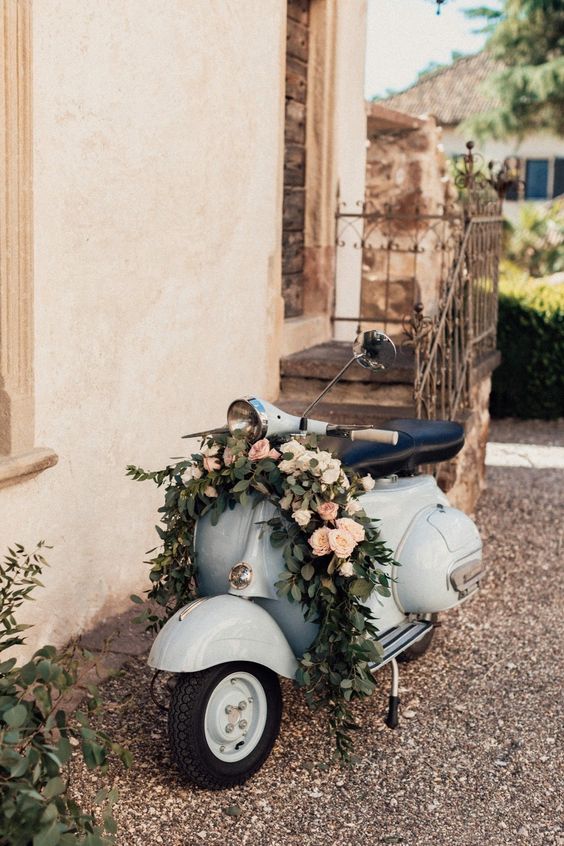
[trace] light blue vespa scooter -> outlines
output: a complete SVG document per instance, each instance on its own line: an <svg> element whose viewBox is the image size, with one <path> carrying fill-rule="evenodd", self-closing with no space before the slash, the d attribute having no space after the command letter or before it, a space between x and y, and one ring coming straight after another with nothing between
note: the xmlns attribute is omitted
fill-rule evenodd
<svg viewBox="0 0 564 846"><path fill-rule="evenodd" d="M277 596L275 585L284 566L281 550L272 546L263 523L275 515L275 507L265 500L253 508L239 505L223 513L215 527L208 516L199 519L196 529L195 548L201 597L177 612L158 634L149 656L150 667L176 675L169 711L169 738L174 759L182 772L193 782L208 789L220 789L245 782L269 756L279 730L282 706L278 676L294 679L298 660L316 636L316 626L304 619L300 606ZM258 398L237 399L228 407L228 430L243 432L250 441L306 431L343 440L342 461L362 473L369 471L376 480L375 488L361 497L366 514L378 519L382 536L402 566L391 568L392 596L367 600L379 627L383 658L374 671L391 662L393 672L388 726L397 724L398 672L396 657L417 657L429 647L437 613L455 607L477 591L483 575L481 541L475 525L466 515L452 507L432 476L415 474L419 465L450 459L461 449L464 440L462 427L452 422L402 419L391 420L384 429L365 429L327 424L307 418L312 408L355 360L364 367L383 368L393 362L396 351L389 337L373 331L361 334L353 346L354 357L299 419Z"/></svg>

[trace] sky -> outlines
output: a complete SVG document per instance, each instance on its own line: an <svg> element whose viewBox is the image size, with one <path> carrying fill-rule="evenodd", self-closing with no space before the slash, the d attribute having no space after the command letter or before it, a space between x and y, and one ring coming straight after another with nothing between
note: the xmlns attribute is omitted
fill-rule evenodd
<svg viewBox="0 0 564 846"><path fill-rule="evenodd" d="M436 15L436 6L433 0L368 0L367 50L365 96L368 100L377 95L385 95L387 89L402 90L415 81L418 72L431 62L450 63L452 50L468 54L477 52L484 46L485 36L471 33L480 26L480 21L465 19L462 10L480 5L491 5L474 0L449 0L442 6L440 15Z"/></svg>

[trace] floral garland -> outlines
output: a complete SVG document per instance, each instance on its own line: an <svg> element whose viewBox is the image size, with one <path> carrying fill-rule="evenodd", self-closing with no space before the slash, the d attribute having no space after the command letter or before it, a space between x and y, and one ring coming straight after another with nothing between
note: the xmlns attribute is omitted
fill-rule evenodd
<svg viewBox="0 0 564 846"><path fill-rule="evenodd" d="M375 486L369 475L362 478L342 465L332 453L319 449L313 436L272 444L266 438L250 445L241 437L218 435L206 437L200 453L155 473L131 466L126 471L135 480L151 479L166 490L164 505L159 509L164 526L156 526L163 546L149 562L152 586L147 597L165 609L164 617L145 611L148 626L156 632L173 613L198 595L193 543L195 519L209 513L213 524L227 508L248 504L259 495L275 504L279 513L269 521L271 545L282 548L285 567L276 585L279 595L303 606L305 619L319 623L318 635L300 661L296 677L312 707L328 706L330 727L334 731L337 753L344 760L351 761L353 746L351 732L355 727L349 702L371 694L375 686L369 666L382 657L371 610L362 604L374 591L383 596L390 596L389 578L382 568L392 562L392 556L357 497Z"/></svg>

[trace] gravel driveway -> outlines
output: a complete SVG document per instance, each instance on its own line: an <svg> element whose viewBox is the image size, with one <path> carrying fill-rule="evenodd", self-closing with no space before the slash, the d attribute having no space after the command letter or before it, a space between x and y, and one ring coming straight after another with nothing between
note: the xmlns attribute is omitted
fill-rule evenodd
<svg viewBox="0 0 564 846"><path fill-rule="evenodd" d="M309 713L299 692L284 682L285 711L280 738L262 770L245 786L219 793L196 790L182 783L172 767L167 752L165 717L148 697L149 673L141 660L133 659L122 676L103 685L106 710L103 725L135 754L135 765L128 773L115 767L110 774L121 794L116 812L119 846L211 844L293 846L400 844L407 846L529 846L563 844L562 814L563 794L562 750L557 732L562 729L562 576L559 567L564 551L564 469L490 466L487 474L488 488L480 502L477 518L484 542L488 576L478 597L444 616L430 653L400 670L401 719L399 728L392 732L383 725L390 668L382 669L380 691L355 709L361 728L356 737L362 764L350 770L329 763L331 747L320 716ZM502 422L492 427L491 441L564 445L563 433L554 424ZM100 785L90 773L81 777L85 794Z"/></svg>

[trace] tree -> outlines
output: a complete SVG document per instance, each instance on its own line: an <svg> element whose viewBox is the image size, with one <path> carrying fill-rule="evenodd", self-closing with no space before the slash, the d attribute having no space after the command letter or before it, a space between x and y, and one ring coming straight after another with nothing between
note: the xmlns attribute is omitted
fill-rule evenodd
<svg viewBox="0 0 564 846"><path fill-rule="evenodd" d="M564 0L504 0L501 9L483 7L467 11L469 17L486 19L485 31L491 33L486 46L490 53L504 65L504 69L493 75L490 84L500 103L499 108L471 118L462 127L480 138L488 137L501 138L509 136L522 136L530 130L547 129L564 136Z"/></svg>

